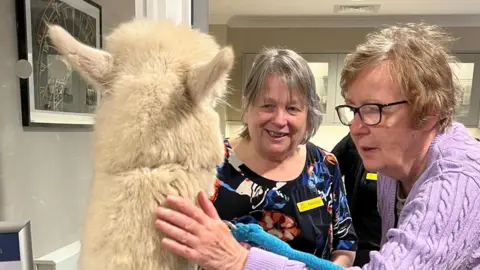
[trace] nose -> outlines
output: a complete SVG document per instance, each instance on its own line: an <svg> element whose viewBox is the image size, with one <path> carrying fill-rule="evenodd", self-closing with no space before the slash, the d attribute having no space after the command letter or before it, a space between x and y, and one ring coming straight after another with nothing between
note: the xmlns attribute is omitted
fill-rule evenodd
<svg viewBox="0 0 480 270"><path fill-rule="evenodd" d="M357 113L356 113L352 122L352 123L349 128L352 136L359 135L363 135L367 133L368 133L368 128L367 126L360 117L361 116Z"/></svg>
<svg viewBox="0 0 480 270"><path fill-rule="evenodd" d="M286 110L280 109L276 109L274 114L273 115L272 119L272 123L278 126L283 126L287 125L287 112L284 111Z"/></svg>

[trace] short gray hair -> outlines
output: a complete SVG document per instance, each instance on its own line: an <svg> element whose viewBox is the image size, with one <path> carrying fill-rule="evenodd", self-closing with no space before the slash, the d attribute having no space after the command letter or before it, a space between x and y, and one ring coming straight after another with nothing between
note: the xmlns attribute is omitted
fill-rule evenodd
<svg viewBox="0 0 480 270"><path fill-rule="evenodd" d="M275 75L283 78L290 92L297 91L304 97L308 107L307 122L307 131L302 143L306 143L317 131L322 121L322 111L321 113L319 98L316 92L315 79L311 70L306 60L292 50L287 49L265 48L255 57L253 65L248 75L243 95L243 100L242 121L246 112L255 101L261 91L265 91L266 79L267 75ZM245 123L239 135L243 138L250 138L248 127Z"/></svg>

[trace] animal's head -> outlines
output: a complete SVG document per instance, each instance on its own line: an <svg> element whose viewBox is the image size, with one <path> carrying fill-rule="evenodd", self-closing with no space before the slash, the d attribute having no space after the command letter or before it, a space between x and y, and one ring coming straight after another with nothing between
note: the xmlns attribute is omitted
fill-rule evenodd
<svg viewBox="0 0 480 270"><path fill-rule="evenodd" d="M101 164L99 169L113 171L124 170L139 167L154 167L160 164L175 162L185 164L190 167L211 167L211 160L205 164L191 164L191 160L196 158L192 152L202 151L203 159L214 159L219 162L218 154L213 154L221 140L219 130L218 115L214 112L215 100L222 98L227 88L228 76L233 65L234 57L232 49L228 47L221 48L211 36L192 29L188 26L177 25L169 21L134 20L118 26L106 39L104 50L93 48L79 42L61 27L53 25L49 26L49 35L53 45L89 83L93 84L104 94L97 109L95 143L97 163Z"/></svg>

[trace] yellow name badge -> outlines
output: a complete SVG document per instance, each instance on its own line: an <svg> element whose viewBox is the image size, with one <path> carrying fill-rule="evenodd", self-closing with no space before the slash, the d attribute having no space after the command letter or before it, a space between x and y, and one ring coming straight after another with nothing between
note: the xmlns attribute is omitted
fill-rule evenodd
<svg viewBox="0 0 480 270"><path fill-rule="evenodd" d="M304 212L312 209L320 207L324 205L323 201L321 197L317 197L312 199L297 203L297 206L300 212Z"/></svg>
<svg viewBox="0 0 480 270"><path fill-rule="evenodd" d="M366 179L368 180L377 181L378 175L377 177L377 173L367 173L366 175Z"/></svg>

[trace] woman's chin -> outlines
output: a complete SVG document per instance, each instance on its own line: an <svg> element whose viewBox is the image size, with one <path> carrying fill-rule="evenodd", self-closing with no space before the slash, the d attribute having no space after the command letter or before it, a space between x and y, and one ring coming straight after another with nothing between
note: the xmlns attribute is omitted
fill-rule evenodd
<svg viewBox="0 0 480 270"><path fill-rule="evenodd" d="M378 171L381 166L380 162L375 161L377 160L372 160L366 159L364 161L363 159L363 164L366 170L370 171L371 172L378 172Z"/></svg>
<svg viewBox="0 0 480 270"><path fill-rule="evenodd" d="M280 155L288 151L288 145L276 144L267 144L265 145L264 146L265 152L269 154L270 155Z"/></svg>

